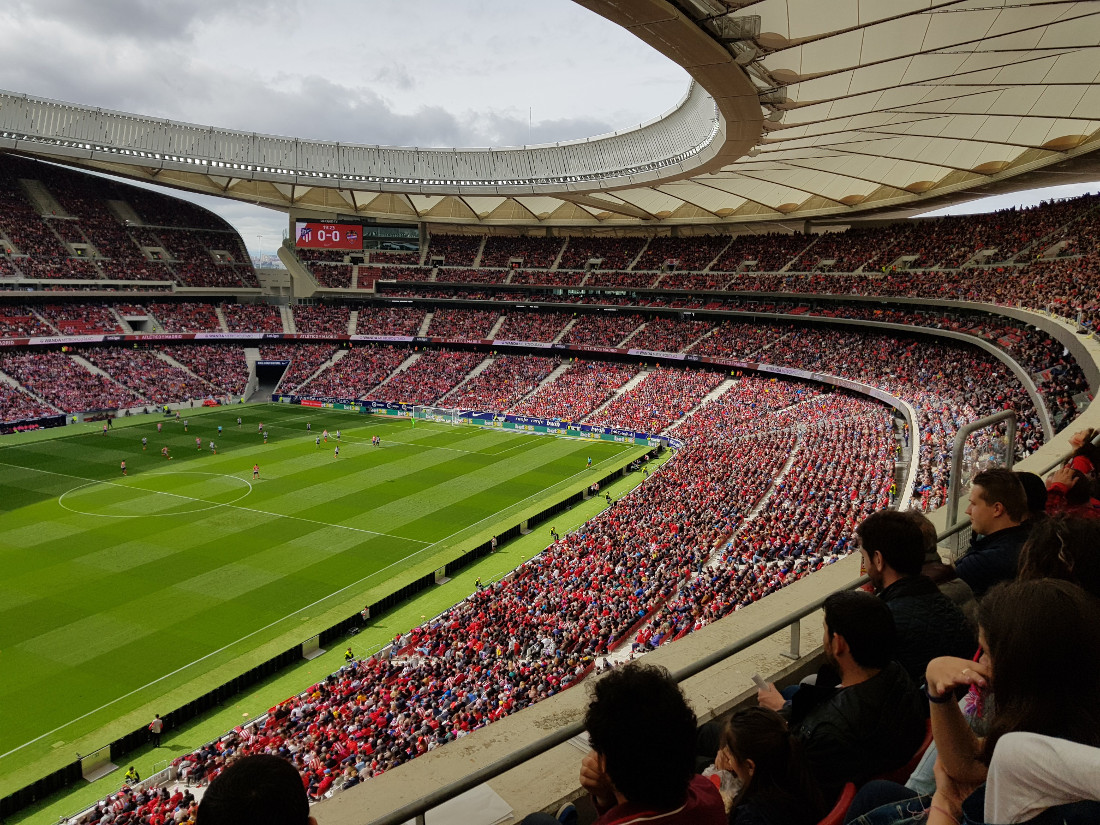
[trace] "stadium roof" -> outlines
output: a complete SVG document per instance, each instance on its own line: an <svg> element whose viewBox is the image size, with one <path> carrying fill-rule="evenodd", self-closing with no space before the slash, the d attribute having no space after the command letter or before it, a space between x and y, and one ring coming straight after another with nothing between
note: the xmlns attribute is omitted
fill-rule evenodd
<svg viewBox="0 0 1100 825"><path fill-rule="evenodd" d="M617 23L684 67L694 79L678 107L635 129L571 142L531 147L452 150L352 145L245 133L37 99L13 93L0 94L0 148L89 168L271 206L335 215L489 225L658 225L731 223L816 218L835 221L928 208L993 192L1100 177L1100 164L1088 155L1100 147L1100 61L1100 3L1055 0L574 0L580 5Z"/></svg>

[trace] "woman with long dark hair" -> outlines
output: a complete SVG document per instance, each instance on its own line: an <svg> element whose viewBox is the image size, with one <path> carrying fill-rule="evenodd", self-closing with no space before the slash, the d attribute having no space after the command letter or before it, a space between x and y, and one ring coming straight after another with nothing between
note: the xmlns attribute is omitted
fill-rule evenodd
<svg viewBox="0 0 1100 825"><path fill-rule="evenodd" d="M730 825L814 825L827 811L821 793L803 758L800 744L790 733L786 723L777 712L761 707L750 707L737 712L731 717L722 733L722 744L715 763L716 767L733 773L741 781L741 789L735 798L730 813Z"/></svg>
<svg viewBox="0 0 1100 825"><path fill-rule="evenodd" d="M916 820L932 825L992 822L1094 823L1100 821L1100 802L1090 801L1100 798L1100 776L1080 770L1082 749L1093 754L1100 744L1100 600L1068 581L1044 578L999 584L982 599L979 610L979 641L985 655L977 662L949 657L936 658L928 664L926 689L930 704L932 730L938 753L934 796L905 800L874 810L859 822L886 823ZM994 707L987 736L979 738L971 729L955 699L956 691L974 685L993 688ZM1025 741L1026 748L997 748L1002 738L1019 732L1038 737L1039 744ZM1011 783L985 782L1002 772L1015 777Z"/></svg>

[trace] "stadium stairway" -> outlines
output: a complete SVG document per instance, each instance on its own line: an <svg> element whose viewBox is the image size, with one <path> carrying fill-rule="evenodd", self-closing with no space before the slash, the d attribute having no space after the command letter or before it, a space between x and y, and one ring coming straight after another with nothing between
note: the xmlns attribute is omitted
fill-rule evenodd
<svg viewBox="0 0 1100 825"><path fill-rule="evenodd" d="M227 332L229 331L227 321L223 312L220 306L215 306L215 313L218 319L220 327L220 331Z"/></svg>
<svg viewBox="0 0 1100 825"><path fill-rule="evenodd" d="M705 333L681 349L681 352L689 352L707 338L714 334L718 327L713 327Z"/></svg>
<svg viewBox="0 0 1100 825"><path fill-rule="evenodd" d="M729 241L703 269L702 272L710 272L712 266L719 261L736 239L736 236L731 236Z"/></svg>
<svg viewBox="0 0 1100 825"><path fill-rule="evenodd" d="M422 353L413 353L400 364L395 370L372 389L372 392L385 385L396 376L410 368L420 357Z"/></svg>
<svg viewBox="0 0 1100 825"><path fill-rule="evenodd" d="M528 393L524 395L516 401L512 408L513 409L520 407L531 397L540 391L544 386L552 383L567 370L571 367L571 362L567 362L562 364L553 371L540 382Z"/></svg>
<svg viewBox="0 0 1100 825"><path fill-rule="evenodd" d="M631 332L615 346L620 348L627 347L629 342L639 334L646 326L648 322L643 322Z"/></svg>
<svg viewBox="0 0 1100 825"><path fill-rule="evenodd" d="M633 268L637 263L645 254L652 239L651 237L647 237L644 243L638 253L624 268L627 271L633 271Z"/></svg>
<svg viewBox="0 0 1100 825"><path fill-rule="evenodd" d="M329 359L325 360L315 372L311 374L303 381L299 385L297 389L292 387L283 387L282 392L291 392L306 386L307 384L347 355L348 350L338 349L332 355Z"/></svg>
<svg viewBox="0 0 1100 825"><path fill-rule="evenodd" d="M427 331L434 316L434 312L428 311L415 335L419 337L423 337L427 335Z"/></svg>
<svg viewBox="0 0 1100 825"><path fill-rule="evenodd" d="M564 327L552 341L551 343L558 343L562 341L567 334L577 322L577 318L571 318Z"/></svg>
<svg viewBox="0 0 1100 825"><path fill-rule="evenodd" d="M504 323L506 318L505 314L499 314L496 320L485 337L490 340L495 339Z"/></svg>
<svg viewBox="0 0 1100 825"><path fill-rule="evenodd" d="M132 327L123 317L115 307L109 307L108 309L114 319L125 334L132 334L134 331Z"/></svg>
<svg viewBox="0 0 1100 825"><path fill-rule="evenodd" d="M163 352L156 350L152 352L158 359L194 377L196 380L209 387L209 394L219 396L225 395L225 392L212 384L208 381L192 371L189 367Z"/></svg>
<svg viewBox="0 0 1100 825"><path fill-rule="evenodd" d="M487 357L476 366L457 384L450 390L440 397L438 403L446 407L445 401L448 397L454 394L496 361L496 357Z"/></svg>
<svg viewBox="0 0 1100 825"><path fill-rule="evenodd" d="M568 246L570 238L566 236L564 244L560 247L556 256L549 268L551 270L557 270L561 260Z"/></svg>
<svg viewBox="0 0 1100 825"><path fill-rule="evenodd" d="M349 314L349 320L347 330L348 334L352 335L356 334L356 330L359 311L357 310L351 310Z"/></svg>
<svg viewBox="0 0 1100 825"><path fill-rule="evenodd" d="M584 421L591 420L619 397L635 387L650 374L651 370L644 368L620 387L602 404L593 410L581 420Z"/></svg>
<svg viewBox="0 0 1100 825"><path fill-rule="evenodd" d="M292 312L290 306L281 306L279 309L283 327L283 332L289 334L293 334L297 333L295 320Z"/></svg>

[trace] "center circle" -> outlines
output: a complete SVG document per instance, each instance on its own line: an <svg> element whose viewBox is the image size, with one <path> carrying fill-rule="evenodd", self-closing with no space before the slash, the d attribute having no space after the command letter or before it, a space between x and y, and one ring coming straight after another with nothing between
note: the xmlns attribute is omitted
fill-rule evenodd
<svg viewBox="0 0 1100 825"><path fill-rule="evenodd" d="M73 488L61 494L57 501L64 510L83 515L114 518L143 518L155 516L190 515L235 503L252 493L252 484L247 480L232 475L191 471L147 473L118 480L93 481Z"/></svg>

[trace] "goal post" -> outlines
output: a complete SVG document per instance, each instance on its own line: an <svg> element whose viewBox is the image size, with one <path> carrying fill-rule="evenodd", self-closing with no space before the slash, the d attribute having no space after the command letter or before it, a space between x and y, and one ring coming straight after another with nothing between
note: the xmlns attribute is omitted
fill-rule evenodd
<svg viewBox="0 0 1100 825"><path fill-rule="evenodd" d="M438 423L453 425L460 423L460 410L455 408L416 405L413 409L413 427L417 420L432 421Z"/></svg>

